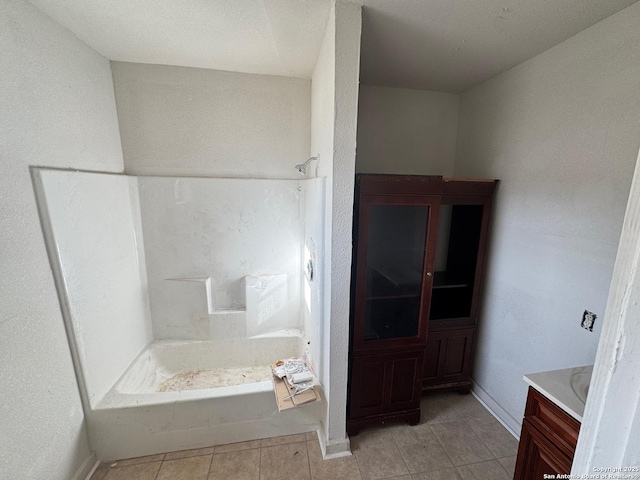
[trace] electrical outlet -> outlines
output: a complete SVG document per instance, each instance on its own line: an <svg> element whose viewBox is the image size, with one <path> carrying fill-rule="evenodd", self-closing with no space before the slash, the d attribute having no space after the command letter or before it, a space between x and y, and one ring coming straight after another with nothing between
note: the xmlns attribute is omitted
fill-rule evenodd
<svg viewBox="0 0 640 480"><path fill-rule="evenodd" d="M593 331L593 328L597 315L592 312L585 310L583 314L581 324L582 328L587 329L585 330Z"/></svg>

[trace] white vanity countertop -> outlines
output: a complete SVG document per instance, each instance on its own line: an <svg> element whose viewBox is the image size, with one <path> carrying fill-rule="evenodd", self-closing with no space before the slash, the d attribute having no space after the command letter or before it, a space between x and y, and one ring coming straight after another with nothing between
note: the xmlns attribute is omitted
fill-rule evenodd
<svg viewBox="0 0 640 480"><path fill-rule="evenodd" d="M586 399L592 372L593 366L588 366L578 367L524 375L524 380L531 386L557 405L571 416L580 422L582 421Z"/></svg>

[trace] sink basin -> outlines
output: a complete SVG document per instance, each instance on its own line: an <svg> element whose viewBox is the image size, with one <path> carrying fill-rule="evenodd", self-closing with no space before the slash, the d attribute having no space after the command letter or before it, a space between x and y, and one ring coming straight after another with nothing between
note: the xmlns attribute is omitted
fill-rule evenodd
<svg viewBox="0 0 640 480"><path fill-rule="evenodd" d="M591 373L591 369L587 367L578 367L580 368L575 368L570 377L570 385L573 392L583 404L586 403L589 388Z"/></svg>

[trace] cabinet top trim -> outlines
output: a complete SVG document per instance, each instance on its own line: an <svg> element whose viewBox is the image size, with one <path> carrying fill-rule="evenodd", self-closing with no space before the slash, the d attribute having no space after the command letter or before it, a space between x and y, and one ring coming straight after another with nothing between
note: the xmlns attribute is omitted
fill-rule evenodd
<svg viewBox="0 0 640 480"><path fill-rule="evenodd" d="M356 185L361 194L423 195L492 195L499 180L491 179L449 178L439 176L394 175L387 174L356 174Z"/></svg>

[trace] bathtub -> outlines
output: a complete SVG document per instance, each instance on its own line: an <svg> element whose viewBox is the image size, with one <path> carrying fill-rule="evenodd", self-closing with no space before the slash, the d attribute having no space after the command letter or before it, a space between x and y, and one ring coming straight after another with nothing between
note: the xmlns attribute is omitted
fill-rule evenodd
<svg viewBox="0 0 640 480"><path fill-rule="evenodd" d="M205 341L154 341L145 348L88 416L93 446L101 462L169 451L201 447L318 430L321 402L281 412L277 409L269 367L277 359L304 355L306 342L298 331L286 331L258 338Z"/></svg>

